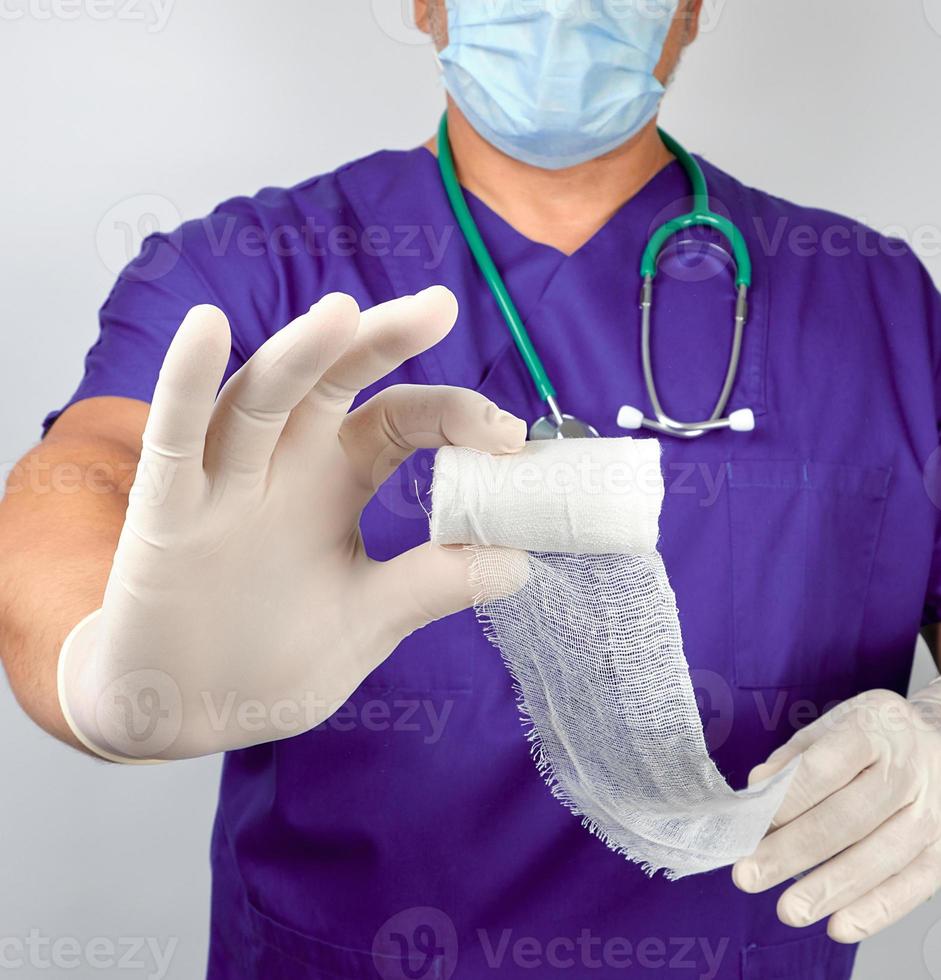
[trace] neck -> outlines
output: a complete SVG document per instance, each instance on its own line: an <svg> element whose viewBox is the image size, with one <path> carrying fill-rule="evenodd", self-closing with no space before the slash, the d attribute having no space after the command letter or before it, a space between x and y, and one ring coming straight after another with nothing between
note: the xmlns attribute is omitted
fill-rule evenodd
<svg viewBox="0 0 941 980"><path fill-rule="evenodd" d="M593 236L623 204L632 198L673 159L659 137L655 120L624 145L605 155L580 165L556 171L541 169L517 161L498 150L479 136L453 102L449 100L449 132L458 177L462 185L528 239L551 246L566 254L572 254ZM436 154L437 141L433 138L424 145Z"/></svg>

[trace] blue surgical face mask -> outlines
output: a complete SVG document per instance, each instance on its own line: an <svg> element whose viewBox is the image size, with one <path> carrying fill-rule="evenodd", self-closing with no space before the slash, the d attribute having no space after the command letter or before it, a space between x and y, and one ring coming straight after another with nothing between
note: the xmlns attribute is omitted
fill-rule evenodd
<svg viewBox="0 0 941 980"><path fill-rule="evenodd" d="M656 114L664 89L654 75L679 0L447 0L449 43L439 55L447 90L475 130L490 143L515 159L546 169L561 169L593 159L621 145L641 130Z"/></svg>

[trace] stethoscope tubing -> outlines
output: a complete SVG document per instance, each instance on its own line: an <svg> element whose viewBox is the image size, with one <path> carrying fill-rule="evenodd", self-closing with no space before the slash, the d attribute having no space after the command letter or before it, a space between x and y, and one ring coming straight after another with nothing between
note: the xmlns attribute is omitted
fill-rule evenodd
<svg viewBox="0 0 941 980"><path fill-rule="evenodd" d="M644 382L655 417L650 419L631 408L631 428L641 427L679 438L692 439L713 431L731 428L747 431L755 423L750 410L740 410L728 418L724 417L738 374L748 313L748 294L752 279L752 262L746 240L734 222L712 211L707 181L699 162L664 130L658 130L664 144L678 160L689 178L693 192L693 210L667 222L655 231L644 252L641 264L641 354ZM661 255L668 240L679 231L699 226L712 228L729 241L735 259L737 292L732 347L721 391L709 419L697 422L684 422L667 416L660 399L652 364L651 339L655 280ZM540 398L549 407L549 413L534 424L530 432L553 431L561 439L564 422L582 435L597 435L595 428L561 412L555 388L474 220L457 176L448 130L448 115L446 111L442 116L438 133L438 160L444 187L456 219L476 263L494 298Z"/></svg>

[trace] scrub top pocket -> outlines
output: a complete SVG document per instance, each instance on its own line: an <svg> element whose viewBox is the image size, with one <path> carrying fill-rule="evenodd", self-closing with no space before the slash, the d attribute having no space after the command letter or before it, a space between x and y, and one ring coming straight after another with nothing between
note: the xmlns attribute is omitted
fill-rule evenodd
<svg viewBox="0 0 941 980"><path fill-rule="evenodd" d="M803 936L791 942L769 946L750 945L743 952L743 980L849 980L856 952L840 946L823 934L818 934L811 937Z"/></svg>
<svg viewBox="0 0 941 980"><path fill-rule="evenodd" d="M857 650L891 473L889 469L798 460L744 460L727 463L732 582L732 638L736 684L744 688L804 687L850 678L858 671Z"/></svg>

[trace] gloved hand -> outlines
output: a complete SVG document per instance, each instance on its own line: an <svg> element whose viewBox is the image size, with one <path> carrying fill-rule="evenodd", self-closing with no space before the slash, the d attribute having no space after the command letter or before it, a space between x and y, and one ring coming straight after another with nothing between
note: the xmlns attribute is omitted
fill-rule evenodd
<svg viewBox="0 0 941 980"><path fill-rule="evenodd" d="M753 855L738 862L733 869L733 882L746 892L761 892L808 871L783 893L778 904L778 916L787 925L803 928L829 916L828 935L837 942L857 943L904 917L941 887L941 684L936 683L909 701L890 691L872 691L845 702L798 733L750 774L750 783L766 779L803 753L791 786L771 830Z"/></svg>
<svg viewBox="0 0 941 980"><path fill-rule="evenodd" d="M424 545L383 564L368 559L358 528L360 513L380 483L416 448L458 444L493 453L515 452L525 443L526 425L474 392L454 387L391 386L348 415L355 394L447 335L457 316L457 301L441 286L363 312L348 295L331 294L270 339L216 396L230 351L229 327L221 311L199 306L188 313L165 358L144 434L143 451L101 609L73 629L59 659L59 695L63 711L78 739L100 755L119 761L154 761L203 755L296 735L328 718L411 631L473 603L465 553Z"/></svg>

